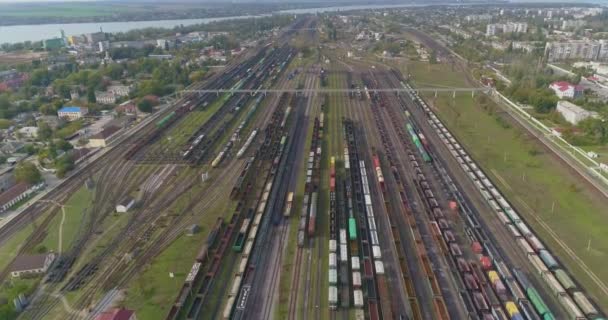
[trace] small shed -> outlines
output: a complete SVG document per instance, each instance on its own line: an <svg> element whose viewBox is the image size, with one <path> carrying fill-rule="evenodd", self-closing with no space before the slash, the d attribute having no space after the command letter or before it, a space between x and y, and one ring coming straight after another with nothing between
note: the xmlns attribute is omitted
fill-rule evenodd
<svg viewBox="0 0 608 320"><path fill-rule="evenodd" d="M196 224L192 224L186 228L186 233L188 236L192 236L200 231L200 227Z"/></svg>
<svg viewBox="0 0 608 320"><path fill-rule="evenodd" d="M129 211L134 205L135 204L135 200L133 198L129 197L124 197L116 206L116 212L121 213L125 213Z"/></svg>

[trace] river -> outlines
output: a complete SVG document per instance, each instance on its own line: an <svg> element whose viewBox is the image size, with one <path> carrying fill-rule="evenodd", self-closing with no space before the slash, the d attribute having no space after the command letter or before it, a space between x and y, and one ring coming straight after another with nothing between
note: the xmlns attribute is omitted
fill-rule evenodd
<svg viewBox="0 0 608 320"><path fill-rule="evenodd" d="M60 24L26 25L4 26L0 26L0 43L15 43L27 41L38 41L51 38L60 37L60 31L64 29L65 36L98 32L101 28L104 32L113 33L152 27L168 28L172 28L179 25L190 25L232 19L242 19L254 17L263 17L264 15L259 16L238 16L213 18L170 20L119 22L70 23ZM287 14L298 14L339 11L352 10L375 9L403 7L422 6L414 4L404 4L402 5L370 5L348 6L316 8L298 9L278 11L274 13Z"/></svg>

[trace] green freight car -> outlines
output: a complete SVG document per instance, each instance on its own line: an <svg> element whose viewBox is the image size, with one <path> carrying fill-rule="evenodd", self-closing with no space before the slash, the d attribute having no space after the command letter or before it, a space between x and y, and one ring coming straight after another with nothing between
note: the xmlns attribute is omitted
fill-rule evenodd
<svg viewBox="0 0 608 320"><path fill-rule="evenodd" d="M554 317L553 316L548 308L534 287L529 287L526 291L528 297L535 310L536 310L538 314L544 316L544 319L551 319Z"/></svg>
<svg viewBox="0 0 608 320"><path fill-rule="evenodd" d="M158 128L162 128L175 116L175 112L171 112L166 116L161 119L161 120L156 123L156 125Z"/></svg>
<svg viewBox="0 0 608 320"><path fill-rule="evenodd" d="M349 230L349 234L350 240L356 240L357 238L357 231L356 222L354 218L352 217L348 219Z"/></svg>

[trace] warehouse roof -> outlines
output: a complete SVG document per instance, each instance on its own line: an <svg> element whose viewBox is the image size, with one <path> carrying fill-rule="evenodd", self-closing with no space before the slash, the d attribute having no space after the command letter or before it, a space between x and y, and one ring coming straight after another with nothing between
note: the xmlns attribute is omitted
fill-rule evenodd
<svg viewBox="0 0 608 320"><path fill-rule="evenodd" d="M2 206L8 203L24 192L27 191L30 186L29 184L23 182L15 185L10 188L4 192L0 194L0 206Z"/></svg>
<svg viewBox="0 0 608 320"><path fill-rule="evenodd" d="M92 139L105 139L111 136L119 130L120 130L120 128L116 126L111 126L104 128L102 131L89 138Z"/></svg>
<svg viewBox="0 0 608 320"><path fill-rule="evenodd" d="M10 271L24 271L44 268L44 265L47 258L47 254L39 254L35 255L21 255L16 258L12 264Z"/></svg>

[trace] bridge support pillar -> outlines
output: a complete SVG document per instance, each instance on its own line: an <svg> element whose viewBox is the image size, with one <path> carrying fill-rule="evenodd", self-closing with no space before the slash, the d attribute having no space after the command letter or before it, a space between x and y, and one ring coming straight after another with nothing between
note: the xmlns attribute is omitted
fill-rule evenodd
<svg viewBox="0 0 608 320"><path fill-rule="evenodd" d="M435 94L434 95L436 99L438 95L438 94L437 90L435 90Z"/></svg>
<svg viewBox="0 0 608 320"><path fill-rule="evenodd" d="M456 93L456 91L453 91L453 99L455 99Z"/></svg>
<svg viewBox="0 0 608 320"><path fill-rule="evenodd" d="M475 96L475 92L473 89L471 92L471 97L474 98Z"/></svg>

